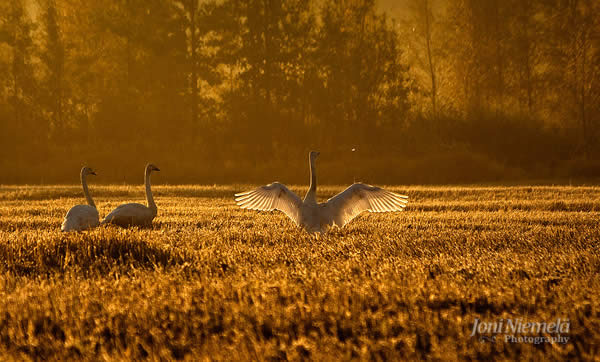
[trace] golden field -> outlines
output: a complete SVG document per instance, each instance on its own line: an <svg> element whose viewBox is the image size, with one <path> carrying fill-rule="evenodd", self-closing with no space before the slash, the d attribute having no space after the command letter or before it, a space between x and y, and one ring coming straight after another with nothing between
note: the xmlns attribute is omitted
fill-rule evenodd
<svg viewBox="0 0 600 362"><path fill-rule="evenodd" d="M3 360L42 359L79 359L94 360L151 359L279 360L390 359L598 359L600 348L600 187L543 186L525 187L455 187L387 186L389 190L410 196L406 212L391 214L363 214L345 227L316 238L301 231L282 213L260 213L237 208L232 195L254 186L153 186L159 213L152 229L122 229L108 226L81 233L60 233L61 221L69 207L85 202L79 185L66 186L0 186L0 354ZM550 322L559 318L571 321L567 344L494 343L470 336L475 318L486 321L510 318ZM123 202L144 201L142 186L92 186L91 191L102 217ZM331 186L320 188L320 199L328 198L344 188ZM292 187L302 196L306 187Z"/></svg>

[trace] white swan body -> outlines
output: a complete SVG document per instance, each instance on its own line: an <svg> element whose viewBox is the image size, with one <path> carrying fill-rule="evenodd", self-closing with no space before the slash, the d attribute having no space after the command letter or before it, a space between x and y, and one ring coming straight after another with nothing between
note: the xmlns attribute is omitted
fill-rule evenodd
<svg viewBox="0 0 600 362"><path fill-rule="evenodd" d="M316 174L315 161L319 153L312 151L309 155L311 178L311 184L308 192L303 200L281 183L275 182L252 191L236 194L234 199L241 208L264 211L279 210L283 212L299 226L309 232L323 232L333 226L342 227L364 211L375 212L386 212L403 211L407 204L408 196L401 195L376 187L360 183L356 183L324 203L316 203Z"/></svg>
<svg viewBox="0 0 600 362"><path fill-rule="evenodd" d="M150 227L157 214L157 207L154 201L151 189L150 178L151 171L160 171L157 167L151 164L148 164L145 169L145 183L147 206L142 204L134 203L123 204L119 206L104 218L101 224L112 224L124 227L134 226L145 227Z"/></svg>
<svg viewBox="0 0 600 362"><path fill-rule="evenodd" d="M65 232L74 231L80 231L96 227L99 225L99 214L95 204L89 192L87 184L87 175L97 175L90 167L83 167L80 174L81 181L84 193L88 203L87 205L77 205L71 208L67 213L61 227L61 231Z"/></svg>

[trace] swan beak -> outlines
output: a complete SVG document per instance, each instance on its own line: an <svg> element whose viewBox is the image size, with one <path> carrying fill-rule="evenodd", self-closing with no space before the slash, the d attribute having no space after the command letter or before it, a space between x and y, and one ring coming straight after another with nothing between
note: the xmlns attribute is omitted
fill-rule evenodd
<svg viewBox="0 0 600 362"><path fill-rule="evenodd" d="M155 166L154 171L160 171L160 169L156 167Z"/></svg>
<svg viewBox="0 0 600 362"><path fill-rule="evenodd" d="M90 174L96 176L98 175L93 171L91 171Z"/></svg>

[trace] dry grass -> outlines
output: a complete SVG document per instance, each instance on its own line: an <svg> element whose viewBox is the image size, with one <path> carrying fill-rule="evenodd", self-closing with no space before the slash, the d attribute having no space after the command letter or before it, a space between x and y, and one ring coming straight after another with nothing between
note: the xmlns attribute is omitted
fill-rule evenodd
<svg viewBox="0 0 600 362"><path fill-rule="evenodd" d="M172 186L154 187L160 213L152 230L101 228L84 233L64 234L58 230L67 208L84 201L78 186L0 186L0 354L7 359L40 358L137 359L146 357L195 360L203 356L221 360L242 359L312 359L321 360L361 358L462 359L468 358L593 359L600 354L600 187L390 187L411 197L407 212L390 215L363 215L344 228L315 239L295 228L283 214L248 212L235 207L231 195L249 186L222 187ZM489 320L521 317L531 321L552 321L558 317L571 320L570 341L564 345L551 344L485 343L470 335L474 318ZM102 216L124 200L144 200L141 186L91 186ZM325 187L320 196L329 197L342 187Z"/></svg>

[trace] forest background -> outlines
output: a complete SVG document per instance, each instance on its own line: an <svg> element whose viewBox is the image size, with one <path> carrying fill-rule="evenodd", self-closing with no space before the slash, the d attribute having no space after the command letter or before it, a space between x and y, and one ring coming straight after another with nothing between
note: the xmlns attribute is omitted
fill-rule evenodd
<svg viewBox="0 0 600 362"><path fill-rule="evenodd" d="M306 0L232 0L210 1L186 0L7 0L0 5L0 183L75 183L83 163L97 168L102 183L141 182L144 163L151 161L165 171L155 181L161 183L285 182L306 184L307 150L320 150L320 178L327 183L345 183L357 180L381 184L511 182L539 180L565 182L596 179L600 174L600 16L600 2L589 0L404 0L400 1Z"/></svg>

